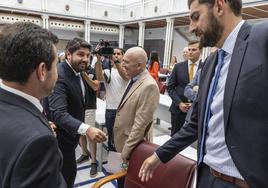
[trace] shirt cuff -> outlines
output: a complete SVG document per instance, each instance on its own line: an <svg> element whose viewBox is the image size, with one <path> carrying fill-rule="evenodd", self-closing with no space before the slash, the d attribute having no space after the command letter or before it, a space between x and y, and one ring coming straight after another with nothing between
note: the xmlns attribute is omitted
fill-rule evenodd
<svg viewBox="0 0 268 188"><path fill-rule="evenodd" d="M156 152L153 153L158 160L161 161Z"/></svg>
<svg viewBox="0 0 268 188"><path fill-rule="evenodd" d="M90 126L84 123L83 123L79 126L78 130L78 134L82 135L86 135L86 132L89 127L90 129Z"/></svg>

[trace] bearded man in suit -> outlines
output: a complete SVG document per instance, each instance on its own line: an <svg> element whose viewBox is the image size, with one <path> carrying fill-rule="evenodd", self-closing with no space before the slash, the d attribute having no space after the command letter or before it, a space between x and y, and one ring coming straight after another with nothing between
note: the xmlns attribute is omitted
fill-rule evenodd
<svg viewBox="0 0 268 188"><path fill-rule="evenodd" d="M267 54L268 48L268 23L266 22L250 25L242 19L242 0L188 0L188 5L190 9L190 31L200 37L200 46L215 46L219 48L217 51L207 58L202 69L201 74L197 101L194 105L191 119L172 138L156 151L156 153L146 160L140 170L140 177L144 180L148 180L153 174L154 169L162 162L166 162L179 152L198 138L198 171L197 188L234 188L238 187L247 188L263 188L267 187L268 183L267 173L268 169L268 151L266 150L268 143L267 137L268 133L267 123L268 121L268 101L267 96L268 86L267 82L268 76L268 58Z"/></svg>

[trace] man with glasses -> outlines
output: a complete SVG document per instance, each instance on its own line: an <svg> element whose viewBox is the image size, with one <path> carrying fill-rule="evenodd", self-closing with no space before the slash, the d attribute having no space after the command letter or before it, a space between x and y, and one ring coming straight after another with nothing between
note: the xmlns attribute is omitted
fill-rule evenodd
<svg viewBox="0 0 268 188"><path fill-rule="evenodd" d="M97 80L102 81L104 82L106 93L105 100L106 98L106 104L105 121L108 133L108 150L111 151L115 151L114 145L113 142L113 128L115 120L117 107L118 107L120 100L127 85L129 79L124 70L122 69L121 64L123 59L124 51L123 49L119 48L115 48L114 53L110 62L109 66L105 66L108 68L102 68L103 66L101 63L100 57L101 56L97 55L98 59L97 63L95 65L96 76Z"/></svg>

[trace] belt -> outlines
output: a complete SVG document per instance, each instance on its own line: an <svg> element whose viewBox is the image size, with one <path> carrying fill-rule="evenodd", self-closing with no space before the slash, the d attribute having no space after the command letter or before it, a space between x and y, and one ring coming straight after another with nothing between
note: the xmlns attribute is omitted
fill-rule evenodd
<svg viewBox="0 0 268 188"><path fill-rule="evenodd" d="M250 188L250 187L247 183L246 181L230 176L223 174L209 167L210 171L211 174L215 177L222 180L233 184L239 186L237 187L246 188Z"/></svg>

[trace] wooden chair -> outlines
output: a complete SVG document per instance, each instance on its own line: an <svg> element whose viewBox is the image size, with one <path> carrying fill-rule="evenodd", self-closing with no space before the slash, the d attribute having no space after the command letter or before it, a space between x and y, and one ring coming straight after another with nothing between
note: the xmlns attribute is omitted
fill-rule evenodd
<svg viewBox="0 0 268 188"><path fill-rule="evenodd" d="M125 176L125 188L189 188L192 186L192 182L194 175L196 167L196 162L190 159L180 155L179 154L166 164L161 164L155 171L152 179L147 182L141 182L138 176L139 170L144 160L148 157L155 151L158 146L154 144L147 142L143 142L137 146L132 153L131 158L129 162L129 166L127 171L123 171L103 178L94 184L91 188L98 188L106 183L116 179L120 177Z"/></svg>

